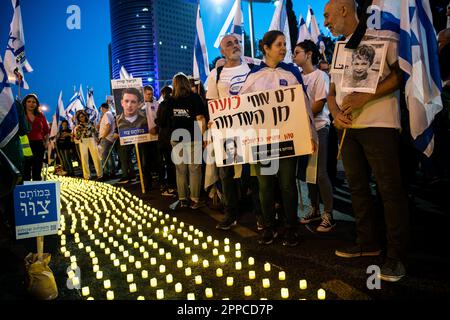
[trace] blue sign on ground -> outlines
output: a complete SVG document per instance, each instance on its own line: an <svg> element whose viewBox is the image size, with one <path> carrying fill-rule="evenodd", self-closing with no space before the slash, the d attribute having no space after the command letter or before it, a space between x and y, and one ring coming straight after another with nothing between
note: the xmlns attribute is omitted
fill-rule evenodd
<svg viewBox="0 0 450 320"><path fill-rule="evenodd" d="M14 200L16 227L16 239L22 239L56 234L59 228L60 206L60 186L59 182L38 182L17 186L14 191Z"/></svg>

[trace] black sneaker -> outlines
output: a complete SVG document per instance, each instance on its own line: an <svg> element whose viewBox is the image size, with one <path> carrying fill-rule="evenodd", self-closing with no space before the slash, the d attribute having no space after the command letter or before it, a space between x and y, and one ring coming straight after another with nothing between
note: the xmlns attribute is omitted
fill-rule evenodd
<svg viewBox="0 0 450 320"><path fill-rule="evenodd" d="M259 244L263 244L268 245L273 243L278 234L276 231L271 228L266 228L258 241Z"/></svg>
<svg viewBox="0 0 450 320"><path fill-rule="evenodd" d="M400 260L389 258L388 257L384 265L382 266L381 271L379 275L379 278L384 281L392 282L396 282L403 278L406 274L404 265L403 264Z"/></svg>
<svg viewBox="0 0 450 320"><path fill-rule="evenodd" d="M336 225L336 223L333 218L331 213L325 212L322 216L322 220L321 224L316 228L317 232L328 232L332 230Z"/></svg>
<svg viewBox="0 0 450 320"><path fill-rule="evenodd" d="M236 219L230 218L225 218L225 219L216 225L216 229L223 230L228 230L230 229L237 224L237 223Z"/></svg>
<svg viewBox="0 0 450 320"><path fill-rule="evenodd" d="M367 256L378 256L381 254L381 250L379 248L375 247L363 247L359 245L355 245L353 246L341 249L335 251L335 254L340 257L347 258L351 258Z"/></svg>
<svg viewBox="0 0 450 320"><path fill-rule="evenodd" d="M300 221L301 224L308 224L314 221L317 221L321 219L321 216L319 212L315 208L311 208L310 210Z"/></svg>
<svg viewBox="0 0 450 320"><path fill-rule="evenodd" d="M293 247L298 245L299 243L299 236L296 230L291 228L290 228L288 229L287 229L283 243L284 246L289 246Z"/></svg>

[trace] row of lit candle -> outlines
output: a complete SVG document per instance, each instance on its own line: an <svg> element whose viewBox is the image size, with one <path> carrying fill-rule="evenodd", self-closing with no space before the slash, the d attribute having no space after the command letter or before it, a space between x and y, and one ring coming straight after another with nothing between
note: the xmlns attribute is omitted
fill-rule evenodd
<svg viewBox="0 0 450 320"><path fill-rule="evenodd" d="M207 236L207 242L201 244L203 249L205 249L208 247L206 243L213 242L213 246L218 247L220 244L218 240L213 240L211 236ZM87 253L92 253L91 257L95 266L98 262L98 258L94 256L96 255L94 251L92 251L91 247L87 246L85 249ZM198 246L200 243L198 239L193 239L193 235L187 235L187 241L194 241L194 246ZM224 239L224 252L230 252L229 239ZM139 248L140 253L145 253L145 247L141 246L136 242L134 244L134 248ZM279 280L286 280L286 275L284 271L279 271ZM256 272L250 269L249 274L249 279L256 279ZM300 285L299 285L301 289L306 289L306 280L300 280ZM194 231L194 234L199 236L200 232L191 225L189 228L190 231ZM236 270L242 270L242 264L239 260L235 264ZM205 295L208 297L212 297L212 291L211 287L206 289L210 289L205 291ZM199 262L199 257L195 253L191 258L194 263ZM216 271L216 276L223 276L223 272L219 267ZM218 260L222 263L225 263L226 260L224 255L220 255ZM209 267L209 262L206 258L202 262L203 267ZM183 268L183 261L178 259L177 264L177 268ZM264 271L270 271L271 269L270 264L266 263L264 266ZM239 251L235 251L235 258L241 258L243 254ZM255 261L251 256L248 260L248 265L254 265ZM144 270L141 275L144 279L148 277L148 271ZM201 276L195 276L195 283L202 282ZM170 274L166 276L168 278L167 282L169 283L173 282L173 278ZM66 240L65 235L61 239L61 244L66 246ZM251 294L251 287L247 286L244 291L246 296L248 295L248 289L250 289L250 296ZM186 275L190 275L192 271L187 267L185 271ZM66 248L62 246L61 250L63 254L68 252ZM268 286L265 280L269 281L269 279L263 279L263 287ZM87 230L87 234L92 237L93 233L91 230ZM165 227L163 230L163 233L168 233L169 228ZM112 261L117 261L115 254L114 256L110 257ZM165 270L165 266L161 265L160 268L160 272ZM240 244L236 244L236 250L241 249ZM171 225L170 230L174 230L176 226ZM144 236L141 232L137 235L141 238ZM186 255L192 252L189 250L185 250ZM213 254L218 252L216 248L213 250ZM230 278L233 279L233 278L228 276L227 281L227 286ZM132 230L127 226L127 233ZM159 250L161 256L162 256L164 251ZM160 220L160 224L164 224L164 220ZM171 260L171 255L169 253L168 260ZM181 283L177 283L176 287L181 286ZM287 290L287 295L288 297L288 288L282 288ZM79 234L77 234L76 239L79 239ZM71 261L72 263L76 263L76 258L75 261ZM86 296L90 294L89 293L82 295ZM101 270L97 272L101 275ZM176 292L181 291L176 288ZM287 296L282 293L282 297ZM86 227L82 228L86 231ZM122 250L125 247L121 246ZM132 289L130 285L130 292ZM172 238L169 240L173 240L173 236ZM270 287L270 281L268 285ZM207 291L210 294L206 294ZM167 235L165 237L169 238ZM82 241L77 241L80 243ZM98 242L95 244L98 245ZM230 281L233 283L233 280ZM113 244L115 243L113 240ZM167 259L167 253L166 256Z"/></svg>

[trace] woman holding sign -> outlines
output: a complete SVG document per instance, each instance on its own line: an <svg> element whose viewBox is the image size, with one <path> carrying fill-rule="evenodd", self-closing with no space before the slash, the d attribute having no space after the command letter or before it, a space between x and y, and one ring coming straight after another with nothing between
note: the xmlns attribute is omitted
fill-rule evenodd
<svg viewBox="0 0 450 320"><path fill-rule="evenodd" d="M272 161L268 164L259 162L253 166L252 170L256 173L258 179L260 190L259 194L264 218L264 231L262 236L259 240L259 244L271 244L278 234L275 228L275 208L274 193L276 177L277 175L280 189L282 193L282 202L286 218L287 228L283 245L290 246L296 246L299 242L297 229L298 221L297 211L298 203L298 191L296 185L296 177L297 157L291 157ZM279 31L272 30L265 34L259 45L264 56L264 60L259 67L254 68L248 75L246 80L240 92L240 94L276 89L288 86L299 85L303 85L303 80L298 68L292 64L287 64L283 62L286 55L286 40L284 34ZM310 131L312 137L317 137L313 124L313 119L309 102L305 95L305 104L310 117Z"/></svg>
<svg viewBox="0 0 450 320"><path fill-rule="evenodd" d="M311 101L315 124L319 139L317 174L317 184L308 183L309 196L311 201L311 210L306 216L301 219L301 224L307 224L314 221L323 219L317 229L318 232L328 232L336 225L332 216L333 204L333 192L331 183L327 169L327 160L328 140L330 123L329 112L326 102L329 90L329 79L328 74L314 67L319 63L320 52L316 45L310 40L305 40L295 47L293 59L296 64L303 69L302 76L307 89L308 95ZM324 211L322 215L320 214L319 197L319 192L324 205Z"/></svg>

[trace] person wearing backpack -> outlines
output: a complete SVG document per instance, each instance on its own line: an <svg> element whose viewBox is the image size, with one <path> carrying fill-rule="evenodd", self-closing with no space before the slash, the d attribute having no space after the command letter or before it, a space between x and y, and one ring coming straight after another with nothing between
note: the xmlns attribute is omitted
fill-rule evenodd
<svg viewBox="0 0 450 320"><path fill-rule="evenodd" d="M234 33L223 37L220 46L221 53L225 61L223 65L219 66L212 70L208 80L208 85L207 100L213 100L238 94L245 80L253 65L249 65L241 60L242 50L239 40ZM239 188L240 176L238 166L230 165L218 169L223 191L225 206L225 215L222 221L217 224L216 228L222 230L228 230L237 224L237 219L239 212L239 208L238 204L239 198ZM252 190L252 194L256 195L253 200L254 209L257 215L262 210L258 210L259 206L258 190Z"/></svg>

